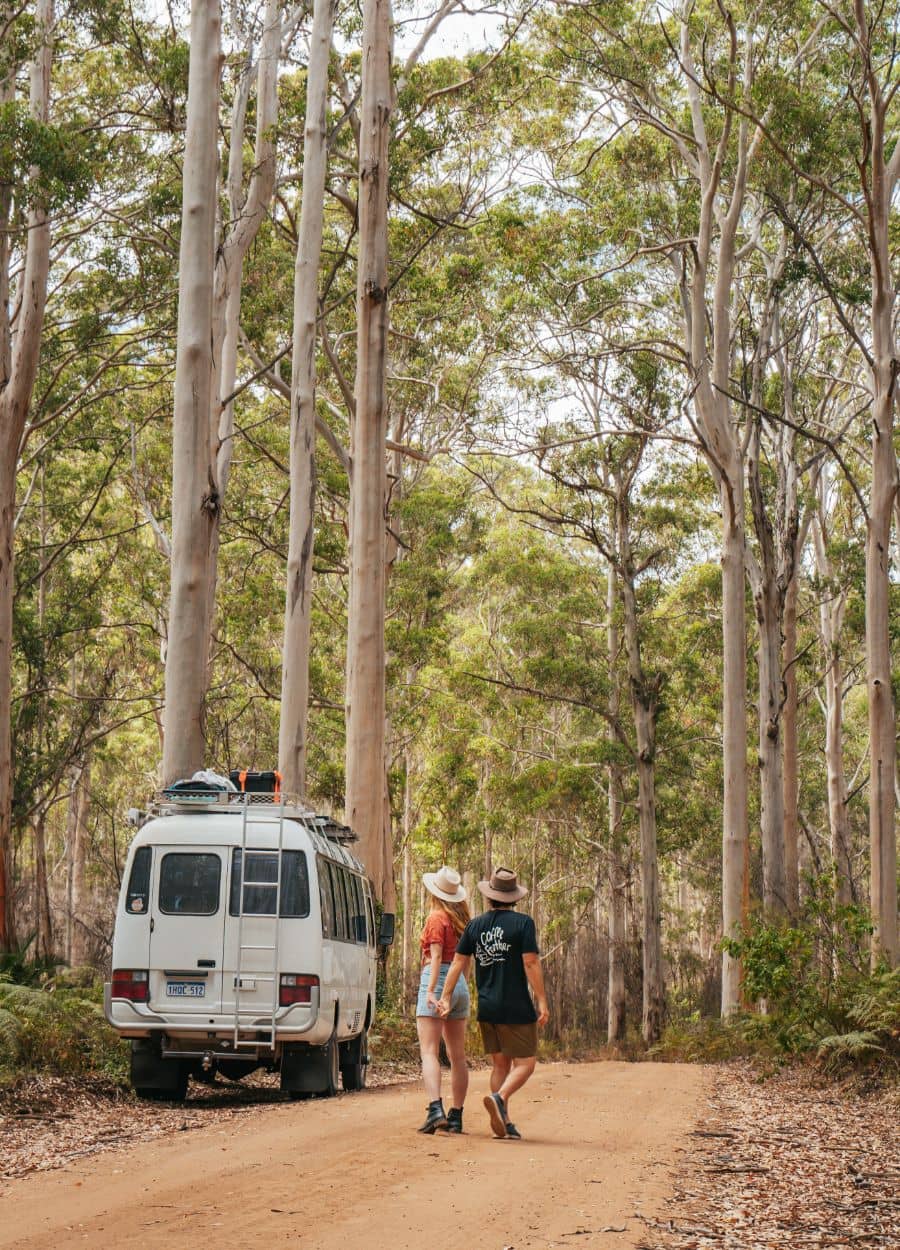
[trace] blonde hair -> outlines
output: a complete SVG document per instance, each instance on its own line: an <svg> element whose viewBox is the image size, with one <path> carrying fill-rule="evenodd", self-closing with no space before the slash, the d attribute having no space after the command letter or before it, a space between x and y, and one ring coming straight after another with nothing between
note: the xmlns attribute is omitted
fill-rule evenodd
<svg viewBox="0 0 900 1250"><path fill-rule="evenodd" d="M468 904L465 900L457 902L449 902L432 895L432 908L437 907L447 915L458 938L461 934L471 919L471 915Z"/></svg>

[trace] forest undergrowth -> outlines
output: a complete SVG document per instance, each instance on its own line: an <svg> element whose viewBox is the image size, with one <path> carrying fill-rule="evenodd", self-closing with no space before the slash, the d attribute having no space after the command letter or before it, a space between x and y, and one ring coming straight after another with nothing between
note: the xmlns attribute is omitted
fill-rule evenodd
<svg viewBox="0 0 900 1250"><path fill-rule="evenodd" d="M770 1072L792 1063L807 1065L828 1080L861 1074L870 1084L896 1085L900 1079L900 970L825 976L791 936L784 939L781 959L773 955L770 934L748 939L743 952L748 994L761 1010L746 1009L725 1020L692 1013L669 1021L661 1043L648 1049L636 1034L613 1048L579 1030L560 1029L541 1043L541 1059L578 1061L608 1058L717 1063L739 1060L755 1061L761 1072ZM96 1079L101 1085L125 1089L128 1071L128 1050L102 1017L102 984L87 970L55 969L8 959L0 970L0 1087L8 1088L37 1076ZM377 1061L394 1074L413 1076L419 1071L415 1021L395 989L386 993L370 1043ZM472 1020L468 1042L469 1056L481 1055L477 1026Z"/></svg>
<svg viewBox="0 0 900 1250"><path fill-rule="evenodd" d="M886 1094L880 1083L873 1089L868 1078L823 1079L823 1072L798 1063L763 1078L758 1063L738 1062L720 1070L703 1117L691 1133L689 1159L682 1160L673 1176L673 1197L661 1218L645 1219L646 1231L639 1244L640 1250L710 1250L715 1247L743 1250L796 1250L814 1246L840 1250L878 1250L900 1242L900 1173L896 1153L896 1127L900 1105L900 1092L896 1087Z"/></svg>

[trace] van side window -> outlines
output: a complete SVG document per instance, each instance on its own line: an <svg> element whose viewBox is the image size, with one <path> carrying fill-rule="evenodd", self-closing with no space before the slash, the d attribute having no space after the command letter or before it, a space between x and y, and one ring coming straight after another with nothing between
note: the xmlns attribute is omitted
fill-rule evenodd
<svg viewBox="0 0 900 1250"><path fill-rule="evenodd" d="M136 851L132 864L126 896L126 912L136 914L146 914L148 910L150 886L150 879L152 856L152 849L148 846L143 846Z"/></svg>
<svg viewBox="0 0 900 1250"><path fill-rule="evenodd" d="M196 915L212 915L218 911L221 873L221 859L217 854L178 852L165 854L162 859L160 871L159 900L160 910L167 914Z"/></svg>
<svg viewBox="0 0 900 1250"><path fill-rule="evenodd" d="M374 912L370 888L367 883L364 888L365 890L365 898L368 921L368 941L370 947L374 947L376 934Z"/></svg>
<svg viewBox="0 0 900 1250"><path fill-rule="evenodd" d="M246 881L243 887L243 911L245 915L274 915L277 887L278 861L274 854L261 854L248 851ZM309 884L305 852L294 850L283 850L280 910L281 917L297 918L309 916ZM238 915L241 896L242 868L241 848L233 848L229 910L232 916Z"/></svg>
<svg viewBox="0 0 900 1250"><path fill-rule="evenodd" d="M351 875L347 878L351 888L352 898L351 906L353 914L352 918L353 922L352 929L354 940L358 943L365 944L367 939L367 929L361 880L355 875Z"/></svg>
<svg viewBox="0 0 900 1250"><path fill-rule="evenodd" d="M349 912L345 889L345 883L346 871L340 866L332 862L330 866L334 885L337 937L341 940L351 940L351 935Z"/></svg>
<svg viewBox="0 0 900 1250"><path fill-rule="evenodd" d="M318 870L323 937L332 938L336 937L335 910L329 861L320 856L318 860Z"/></svg>

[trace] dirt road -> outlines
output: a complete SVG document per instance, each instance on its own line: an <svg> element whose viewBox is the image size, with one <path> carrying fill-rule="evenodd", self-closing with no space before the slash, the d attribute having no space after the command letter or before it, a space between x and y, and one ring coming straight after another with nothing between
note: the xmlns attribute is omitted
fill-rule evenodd
<svg viewBox="0 0 900 1250"><path fill-rule="evenodd" d="M0 1202L0 1249L59 1250L69 1247L186 1250L192 1248L298 1247L302 1250L455 1250L470 1246L485 1250L543 1250L551 1246L617 1250L635 1247L645 1231L635 1213L658 1214L665 1210L669 1168L676 1163L701 1110L710 1074L697 1066L611 1063L543 1066L512 1107L525 1141L492 1139L481 1099L487 1088L487 1072L474 1072L466 1111L466 1135L425 1137L412 1131L423 1116L424 1097L419 1087L393 1088L317 1101L262 1107L257 1115L227 1128L212 1126L103 1155L56 1172L11 1182Z"/></svg>

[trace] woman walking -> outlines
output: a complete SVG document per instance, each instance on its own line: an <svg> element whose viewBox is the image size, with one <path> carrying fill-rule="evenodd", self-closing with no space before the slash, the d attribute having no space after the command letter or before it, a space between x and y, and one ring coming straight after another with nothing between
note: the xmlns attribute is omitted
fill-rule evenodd
<svg viewBox="0 0 900 1250"><path fill-rule="evenodd" d="M468 1071L465 1055L465 1033L470 1007L468 987L464 978L460 978L454 990L447 1013L442 1019L437 1007L446 975L454 956L458 939L470 919L466 892L458 872L443 865L437 873L424 873L423 882L431 897L431 909L425 923L421 938L423 961L416 1012L424 1084L429 1101L425 1121L419 1131L431 1135L438 1129L461 1134L464 1102L468 1085ZM441 1096L440 1042L443 1037L449 1059L452 1103L449 1113L445 1113Z"/></svg>

